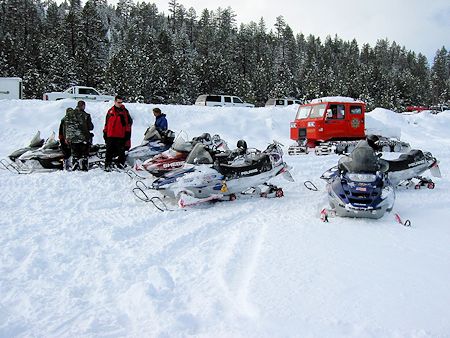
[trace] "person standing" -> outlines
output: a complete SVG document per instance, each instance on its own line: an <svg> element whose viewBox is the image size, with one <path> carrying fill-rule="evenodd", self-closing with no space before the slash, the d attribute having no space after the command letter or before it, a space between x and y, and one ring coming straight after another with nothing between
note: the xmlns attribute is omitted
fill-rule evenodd
<svg viewBox="0 0 450 338"><path fill-rule="evenodd" d="M112 166L113 158L117 157L116 166L123 169L125 162L125 151L130 149L131 143L131 137L132 119L128 111L123 104L123 97L118 95L115 98L114 104L108 111L106 115L105 125L103 130L103 134L106 145L105 166L105 171L110 171Z"/></svg>
<svg viewBox="0 0 450 338"><path fill-rule="evenodd" d="M66 169L70 166L72 170L79 170L88 171L88 164L89 150L92 140L92 136L91 132L94 128L90 114L86 113L85 110L86 103L83 101L78 101L76 109L68 108L66 111L66 115L61 121L59 136L61 143L61 147L65 156L64 157L66 161L65 165ZM72 161L67 161L68 156L72 155Z"/></svg>

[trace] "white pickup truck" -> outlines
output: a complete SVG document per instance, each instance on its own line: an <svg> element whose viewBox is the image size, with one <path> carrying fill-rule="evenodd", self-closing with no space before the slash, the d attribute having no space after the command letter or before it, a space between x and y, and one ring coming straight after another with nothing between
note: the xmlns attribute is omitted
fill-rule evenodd
<svg viewBox="0 0 450 338"><path fill-rule="evenodd" d="M55 101L64 99L69 98L77 100L96 101L114 101L114 96L105 95L101 95L97 90L91 87L78 86L74 86L69 88L63 92L56 92L44 93L43 100Z"/></svg>

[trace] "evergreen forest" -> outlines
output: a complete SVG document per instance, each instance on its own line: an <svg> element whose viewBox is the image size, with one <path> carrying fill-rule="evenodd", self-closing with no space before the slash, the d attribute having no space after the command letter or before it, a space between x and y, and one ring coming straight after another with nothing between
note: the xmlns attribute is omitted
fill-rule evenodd
<svg viewBox="0 0 450 338"><path fill-rule="evenodd" d="M428 61L423 54L413 52L388 39L379 39L373 47L368 44L359 45L356 40L345 41L337 36L329 36L323 40L313 35L306 36L299 32L294 32L282 16L277 17L274 27L268 27L263 18L256 22L237 24L236 15L232 8L204 9L200 12L186 8L176 0L170 0L168 13L160 12L154 3L121 0L114 6L103 0L67 0L60 5L52 0L0 0L0 77L23 77L25 98L41 98L44 92L64 90L72 85L92 86L106 93L124 95L128 101L136 102L176 104L193 104L198 95L208 93L236 95L261 107L269 97L294 97L304 100L325 96L348 96L366 101L369 109L377 106L403 112L407 105L428 105L446 103L450 98L450 52L438 45L434 60Z"/></svg>

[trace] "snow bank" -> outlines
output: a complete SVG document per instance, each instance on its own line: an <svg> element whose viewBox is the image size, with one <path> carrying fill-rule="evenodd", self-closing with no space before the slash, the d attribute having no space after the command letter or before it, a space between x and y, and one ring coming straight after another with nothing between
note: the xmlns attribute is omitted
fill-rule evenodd
<svg viewBox="0 0 450 338"><path fill-rule="evenodd" d="M401 139L401 126L404 125L405 121L403 116L390 110L382 108L377 108L372 111L367 113L365 118L366 126L366 134L373 134L400 139Z"/></svg>

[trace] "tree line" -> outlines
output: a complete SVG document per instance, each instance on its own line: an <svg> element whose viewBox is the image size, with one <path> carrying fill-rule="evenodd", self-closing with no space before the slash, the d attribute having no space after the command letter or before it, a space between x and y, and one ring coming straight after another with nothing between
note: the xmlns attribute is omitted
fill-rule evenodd
<svg viewBox="0 0 450 338"><path fill-rule="evenodd" d="M106 0L88 0L82 5L81 0L67 0L61 4L48 0L0 0L0 76L17 76L23 78L26 98L41 98L44 92L63 90L72 85L92 86L109 93L124 95L129 101L159 103L192 104L198 95L208 93L239 95L247 101L262 105L270 97L294 97L305 100L325 96L348 96L361 99L368 103L369 109L378 106L400 111L408 105L429 105L447 102L450 98L450 52L444 47L437 50L431 68L424 54L414 52L386 39L379 39L373 47L368 44L358 45L357 40L345 41L337 36L329 36L323 41L317 37L294 32L281 15L277 18L274 27L269 29L264 20L237 25L232 8L205 9L198 14L193 8L187 9L176 0L170 0L167 15L159 11L155 4L122 0L115 6L109 5Z"/></svg>

